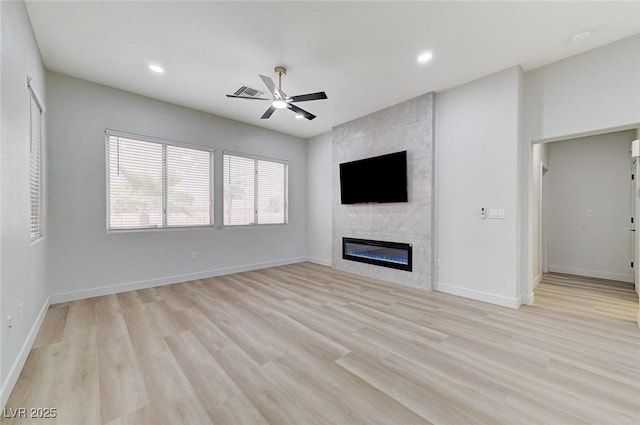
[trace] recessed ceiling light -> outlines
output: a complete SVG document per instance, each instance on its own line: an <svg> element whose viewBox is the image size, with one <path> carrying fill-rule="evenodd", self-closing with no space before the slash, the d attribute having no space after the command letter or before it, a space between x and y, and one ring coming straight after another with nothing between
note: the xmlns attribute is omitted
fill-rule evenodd
<svg viewBox="0 0 640 425"><path fill-rule="evenodd" d="M283 100L279 99L272 101L272 106L278 109L282 109L286 108L288 104Z"/></svg>
<svg viewBox="0 0 640 425"><path fill-rule="evenodd" d="M417 61L420 63L426 63L430 61L433 57L433 54L430 52L424 52L417 57Z"/></svg>
<svg viewBox="0 0 640 425"><path fill-rule="evenodd" d="M163 67L157 64L150 64L148 69L155 73L159 74L163 74L165 72Z"/></svg>
<svg viewBox="0 0 640 425"><path fill-rule="evenodd" d="M592 34L593 30L589 28L587 28L579 31L574 34L569 39L573 42L579 42L584 40L590 36Z"/></svg>
<svg viewBox="0 0 640 425"><path fill-rule="evenodd" d="M296 114L295 117L296 119L300 119L304 118L304 116L300 114Z"/></svg>

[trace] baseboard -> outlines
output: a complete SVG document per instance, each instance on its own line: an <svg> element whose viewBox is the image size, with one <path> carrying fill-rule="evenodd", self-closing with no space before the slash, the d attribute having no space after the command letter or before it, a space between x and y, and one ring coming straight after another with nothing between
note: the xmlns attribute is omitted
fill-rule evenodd
<svg viewBox="0 0 640 425"><path fill-rule="evenodd" d="M532 284L532 289L535 289L540 282L541 282L542 278L542 274L540 274L535 278L533 279Z"/></svg>
<svg viewBox="0 0 640 425"><path fill-rule="evenodd" d="M50 305L50 298L47 298L44 303L21 348L15 361L10 370L4 383L2 383L2 387L0 391L0 409L4 408L26 362L28 356Z"/></svg>
<svg viewBox="0 0 640 425"><path fill-rule="evenodd" d="M522 303L521 297L511 298L486 292L473 290L457 286L446 284L439 282L435 282L434 290L450 294L481 301L499 305L502 306L517 309Z"/></svg>
<svg viewBox="0 0 640 425"><path fill-rule="evenodd" d="M542 273L541 273L536 277L535 277L531 283L531 290L532 292L526 295L522 295L522 304L529 305L533 305L535 300L533 291L541 281L542 279Z"/></svg>
<svg viewBox="0 0 640 425"><path fill-rule="evenodd" d="M232 267L209 270L196 273L172 276L147 280L130 282L88 289L67 292L55 294L50 297L51 304L55 304L82 299L142 289L194 280L202 279L229 274L242 272L308 261L307 257L292 258Z"/></svg>
<svg viewBox="0 0 640 425"><path fill-rule="evenodd" d="M631 273L627 274L607 272L601 271L584 269L569 267L553 265L549 265L549 271L552 272L566 274L589 277L611 280L633 283L633 274Z"/></svg>
<svg viewBox="0 0 640 425"><path fill-rule="evenodd" d="M332 266L332 264L331 260L329 260L318 258L312 257L308 257L307 256L306 261L330 267Z"/></svg>

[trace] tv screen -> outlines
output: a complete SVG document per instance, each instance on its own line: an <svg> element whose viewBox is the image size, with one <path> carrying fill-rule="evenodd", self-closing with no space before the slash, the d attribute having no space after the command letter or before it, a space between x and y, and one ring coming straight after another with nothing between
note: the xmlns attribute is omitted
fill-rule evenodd
<svg viewBox="0 0 640 425"><path fill-rule="evenodd" d="M340 164L341 204L408 202L407 185L407 151L402 151L390 154Z"/></svg>

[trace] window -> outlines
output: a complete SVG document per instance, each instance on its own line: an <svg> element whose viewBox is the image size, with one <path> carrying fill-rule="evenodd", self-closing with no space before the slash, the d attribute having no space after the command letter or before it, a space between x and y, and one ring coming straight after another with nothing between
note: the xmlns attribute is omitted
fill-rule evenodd
<svg viewBox="0 0 640 425"><path fill-rule="evenodd" d="M107 131L108 190L108 209L107 226L109 230L148 229L178 227L209 226L213 225L213 199L212 195L213 181L213 151L205 148L172 144L147 138L140 140L140 136L130 136Z"/></svg>
<svg viewBox="0 0 640 425"><path fill-rule="evenodd" d="M287 224L287 165L286 161L270 160L242 155L225 153L223 157L224 189L224 225Z"/></svg>
<svg viewBox="0 0 640 425"><path fill-rule="evenodd" d="M29 86L30 100L30 171L29 176L30 198L30 237L32 241L36 240L42 237L42 162L41 156L42 148L42 108L31 88Z"/></svg>

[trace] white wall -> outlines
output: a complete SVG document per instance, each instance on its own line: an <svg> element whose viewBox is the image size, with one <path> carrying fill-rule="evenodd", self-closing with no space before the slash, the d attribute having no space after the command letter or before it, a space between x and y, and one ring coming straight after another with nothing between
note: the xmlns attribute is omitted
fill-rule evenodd
<svg viewBox="0 0 640 425"><path fill-rule="evenodd" d="M46 108L44 70L26 10L22 2L4 2L0 3L1 25L1 109L0 196L0 353L0 408L4 405L24 363L42 318L43 307L47 302L47 282L45 271L48 230L45 223L44 238L32 245L30 241L29 158L30 128L30 107L26 76L32 76L32 85ZM9 330L6 319L11 314L14 326ZM20 318L18 306L23 301L23 317ZM46 148L42 154L46 158Z"/></svg>
<svg viewBox="0 0 640 425"><path fill-rule="evenodd" d="M307 145L307 188L306 192L307 202L307 255L311 261L330 266L332 259L332 175L331 167L332 157L332 146L331 131L308 140Z"/></svg>
<svg viewBox="0 0 640 425"><path fill-rule="evenodd" d="M549 223L549 271L633 282L633 275L629 263L632 259L630 223L631 212L631 168L630 145L635 136L634 130L551 143L548 148L549 168Z"/></svg>
<svg viewBox="0 0 640 425"><path fill-rule="evenodd" d="M48 260L52 294L64 294L53 297L53 302L131 288L187 280L217 274L302 260L306 255L306 142L301 139L266 130L55 73L47 73L47 90L49 121L50 254ZM220 224L222 215L222 154L223 149L289 160L289 225L255 228L170 230L112 233L106 233L105 145L104 132L106 128L215 147L215 204L216 222ZM190 254L198 252L198 260L192 260Z"/></svg>
<svg viewBox="0 0 640 425"><path fill-rule="evenodd" d="M437 240L436 256L441 264L436 270L436 289L511 307L520 306L519 270L518 223L518 156L521 73L520 68L512 68L442 93L437 96L436 123L436 188ZM480 208L506 208L506 219L480 219Z"/></svg>
<svg viewBox="0 0 640 425"><path fill-rule="evenodd" d="M540 140L584 133L605 129L637 125L640 121L640 34L560 61L525 73L526 120L528 140Z"/></svg>

